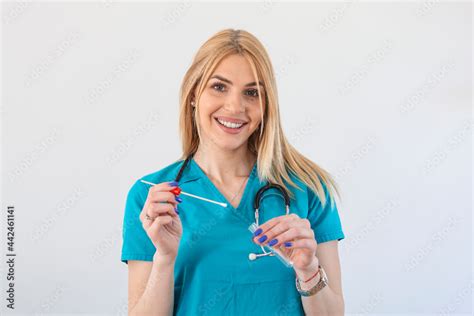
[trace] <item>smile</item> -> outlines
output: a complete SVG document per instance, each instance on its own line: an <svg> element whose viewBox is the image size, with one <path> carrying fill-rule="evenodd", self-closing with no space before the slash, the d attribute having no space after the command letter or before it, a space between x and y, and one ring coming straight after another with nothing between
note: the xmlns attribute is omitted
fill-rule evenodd
<svg viewBox="0 0 474 316"><path fill-rule="evenodd" d="M228 128L234 129L238 129L242 127L244 125L248 123L237 123L229 122L216 118L216 120L219 124Z"/></svg>
<svg viewBox="0 0 474 316"><path fill-rule="evenodd" d="M218 127L226 133L229 134L233 135L240 134L245 128L245 126L249 123L247 122L240 122L238 123L225 121L219 118L214 118Z"/></svg>

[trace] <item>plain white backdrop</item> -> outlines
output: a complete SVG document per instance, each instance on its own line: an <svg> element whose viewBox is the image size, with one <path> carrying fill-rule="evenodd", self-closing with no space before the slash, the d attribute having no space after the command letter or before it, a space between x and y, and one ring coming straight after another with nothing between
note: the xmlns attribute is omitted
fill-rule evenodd
<svg viewBox="0 0 474 316"><path fill-rule="evenodd" d="M338 204L345 237L339 244L346 314L472 314L472 41L472 4L436 1L386 3L380 2L285 3L270 1L247 3L197 3L187 1L168 3L102 1L83 3L21 1L2 4L2 204L1 313L26 314L78 313L115 315L127 313L127 266L120 262L123 215L127 191L139 177L158 170L178 159L181 149L178 127L178 91L184 74L200 44L223 28L245 29L259 38L267 49L276 71L283 126L287 136L295 147L335 176L343 192ZM15 206L15 311L6 309L6 228L7 206Z"/></svg>

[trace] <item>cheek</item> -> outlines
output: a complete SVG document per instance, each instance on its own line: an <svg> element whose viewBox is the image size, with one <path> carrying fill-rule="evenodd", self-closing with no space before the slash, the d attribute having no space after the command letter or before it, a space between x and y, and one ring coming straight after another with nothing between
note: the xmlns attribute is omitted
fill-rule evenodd
<svg viewBox="0 0 474 316"><path fill-rule="evenodd" d="M249 111L248 110L248 114L252 121L254 125L258 125L260 123L261 119L261 113L260 106L257 101L257 104L253 104Z"/></svg>
<svg viewBox="0 0 474 316"><path fill-rule="evenodd" d="M199 110L200 114L201 122L208 122L211 118L210 116L217 110L218 106L216 102L211 98L208 96L206 96L202 95L199 101Z"/></svg>
<svg viewBox="0 0 474 316"><path fill-rule="evenodd" d="M201 103L212 104L219 102L222 98L222 96L218 94L218 93L214 91L210 91L204 90L202 94L200 99L201 101Z"/></svg>

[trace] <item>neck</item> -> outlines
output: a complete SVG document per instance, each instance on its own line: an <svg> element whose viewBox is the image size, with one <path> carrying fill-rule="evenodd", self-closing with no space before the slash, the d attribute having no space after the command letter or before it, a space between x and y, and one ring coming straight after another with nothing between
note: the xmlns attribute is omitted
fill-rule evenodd
<svg viewBox="0 0 474 316"><path fill-rule="evenodd" d="M200 145L193 157L196 162L211 179L223 184L233 182L236 178L243 177L248 177L257 158L244 146L232 151L220 150L221 149L215 150L202 149Z"/></svg>

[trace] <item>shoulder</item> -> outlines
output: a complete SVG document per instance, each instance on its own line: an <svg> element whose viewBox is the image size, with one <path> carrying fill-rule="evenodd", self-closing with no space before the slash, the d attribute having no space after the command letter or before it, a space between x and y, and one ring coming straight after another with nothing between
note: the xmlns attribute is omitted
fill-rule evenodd
<svg viewBox="0 0 474 316"><path fill-rule="evenodd" d="M288 188L294 195L300 197L304 196L307 198L310 196L314 195L315 192L311 189L311 187L304 182L299 176L291 172L288 173L290 179L297 187L291 185L288 181L284 180L284 183L287 189Z"/></svg>
<svg viewBox="0 0 474 316"><path fill-rule="evenodd" d="M310 205L311 208L317 205L321 206L322 202L321 198L324 194L324 207L328 202L333 208L335 202L334 197L327 184L319 177L321 188L317 190L320 192L315 191L311 186L303 181L299 176L292 173L288 173L290 178L297 187L297 188L291 185L286 181L285 182L286 187L295 195L295 199L303 202Z"/></svg>

